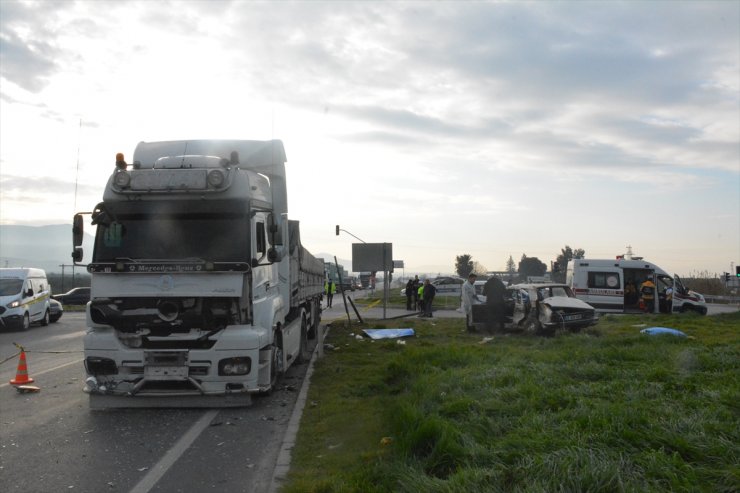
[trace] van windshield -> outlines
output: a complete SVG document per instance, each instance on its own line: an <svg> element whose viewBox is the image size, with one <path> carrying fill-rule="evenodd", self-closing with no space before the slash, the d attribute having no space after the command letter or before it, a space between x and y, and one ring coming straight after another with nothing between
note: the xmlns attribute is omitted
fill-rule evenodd
<svg viewBox="0 0 740 493"><path fill-rule="evenodd" d="M7 278L2 278L0 281L0 296L10 296L15 295L20 293L23 285L23 279Z"/></svg>

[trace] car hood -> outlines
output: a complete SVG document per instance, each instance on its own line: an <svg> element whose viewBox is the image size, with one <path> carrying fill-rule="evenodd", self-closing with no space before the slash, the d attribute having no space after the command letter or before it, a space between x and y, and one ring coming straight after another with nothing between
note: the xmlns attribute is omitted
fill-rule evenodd
<svg viewBox="0 0 740 493"><path fill-rule="evenodd" d="M576 298L572 298L564 296L557 296L553 297L546 298L541 302L546 304L555 309L560 308L580 309L589 310L593 310L593 307L587 303L581 300Z"/></svg>

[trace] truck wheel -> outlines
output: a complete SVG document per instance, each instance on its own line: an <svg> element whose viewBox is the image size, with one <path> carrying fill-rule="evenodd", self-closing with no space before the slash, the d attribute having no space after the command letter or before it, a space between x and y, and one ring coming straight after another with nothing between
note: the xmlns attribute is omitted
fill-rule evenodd
<svg viewBox="0 0 740 493"><path fill-rule="evenodd" d="M308 350L308 325L305 314L301 317L301 324L300 345L298 354L296 360L298 364L308 362L310 358L310 354Z"/></svg>
<svg viewBox="0 0 740 493"><path fill-rule="evenodd" d="M280 351L277 347L273 347L272 352L270 370L270 389L266 392L269 394L275 389L277 382L279 378L279 370L278 372L279 365L279 361Z"/></svg>
<svg viewBox="0 0 740 493"><path fill-rule="evenodd" d="M48 326L49 324L50 317L49 312L49 310L46 310L44 316L41 321L41 325L44 326Z"/></svg>
<svg viewBox="0 0 740 493"><path fill-rule="evenodd" d="M22 322L21 331L25 331L29 330L30 326L30 318L28 313L25 313L23 317Z"/></svg>

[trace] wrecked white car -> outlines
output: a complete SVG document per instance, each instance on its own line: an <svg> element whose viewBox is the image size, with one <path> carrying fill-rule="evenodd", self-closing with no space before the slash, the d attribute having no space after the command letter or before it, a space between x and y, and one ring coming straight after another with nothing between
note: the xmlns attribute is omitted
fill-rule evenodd
<svg viewBox="0 0 740 493"><path fill-rule="evenodd" d="M570 287L564 284L546 283L548 284L518 284L507 287L505 302L505 328L509 328L544 335L553 335L557 329L576 331L594 324L599 320L593 307L587 303L576 298ZM479 329L490 329L494 326L490 309L486 304L474 305L473 316L473 323Z"/></svg>

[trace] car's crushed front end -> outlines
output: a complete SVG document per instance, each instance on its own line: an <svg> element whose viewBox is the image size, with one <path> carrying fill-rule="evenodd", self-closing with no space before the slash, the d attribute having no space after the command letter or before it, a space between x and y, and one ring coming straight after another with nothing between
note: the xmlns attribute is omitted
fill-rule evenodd
<svg viewBox="0 0 740 493"><path fill-rule="evenodd" d="M542 327L552 330L563 329L578 330L594 324L598 322L598 316L593 307L582 301L575 298L560 296L548 297L538 302L539 306L538 319Z"/></svg>

